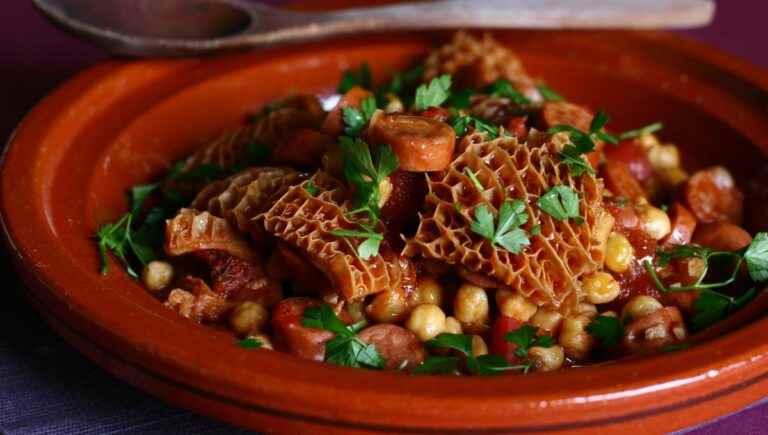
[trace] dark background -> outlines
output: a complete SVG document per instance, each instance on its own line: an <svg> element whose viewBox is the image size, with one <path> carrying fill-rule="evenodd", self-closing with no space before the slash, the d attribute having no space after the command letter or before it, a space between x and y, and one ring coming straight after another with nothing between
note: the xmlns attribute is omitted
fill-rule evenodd
<svg viewBox="0 0 768 435"><path fill-rule="evenodd" d="M114 378L85 359L55 335L23 299L20 287L4 253L0 257L0 413L0 432L6 434L92 434L130 433L203 434L246 433L240 430L165 404ZM3 0L0 9L0 138L5 141L26 112L42 97L73 74L106 57L103 53L60 33L43 21L26 0ZM768 32L764 21L768 13L768 0L720 0L715 23L704 29L682 32L689 36L711 44L768 69ZM768 434L768 403L764 403L692 430L691 434Z"/></svg>

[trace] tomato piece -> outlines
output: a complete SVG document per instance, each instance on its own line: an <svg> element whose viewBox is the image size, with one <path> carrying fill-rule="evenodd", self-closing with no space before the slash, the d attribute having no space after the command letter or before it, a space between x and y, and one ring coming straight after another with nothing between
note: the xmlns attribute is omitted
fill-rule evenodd
<svg viewBox="0 0 768 435"><path fill-rule="evenodd" d="M644 197L645 193L639 182L635 179L626 165L619 161L615 160L607 160L603 167L603 176L608 190L615 195L630 199L634 199L638 197Z"/></svg>
<svg viewBox="0 0 768 435"><path fill-rule="evenodd" d="M491 353L497 355L501 355L512 365L520 363L521 359L514 354L518 346L506 340L506 335L510 332L515 331L521 327L523 323L512 317L500 315L494 323L491 332Z"/></svg>
<svg viewBox="0 0 768 435"><path fill-rule="evenodd" d="M695 173L688 181L684 190L684 196L688 207L700 222L707 223L718 221L726 221L737 224L741 222L742 215L743 197L730 173L725 167L715 166Z"/></svg>
<svg viewBox="0 0 768 435"><path fill-rule="evenodd" d="M645 151L642 146L634 140L625 140L616 145L608 145L603 150L605 157L607 161L616 161L625 165L633 177L638 181L642 183L649 179L653 173L653 169Z"/></svg>
<svg viewBox="0 0 768 435"><path fill-rule="evenodd" d="M634 207L628 199L619 197L606 197L604 200L605 209L614 217L614 225L613 230L626 235L639 227L640 223L639 217Z"/></svg>

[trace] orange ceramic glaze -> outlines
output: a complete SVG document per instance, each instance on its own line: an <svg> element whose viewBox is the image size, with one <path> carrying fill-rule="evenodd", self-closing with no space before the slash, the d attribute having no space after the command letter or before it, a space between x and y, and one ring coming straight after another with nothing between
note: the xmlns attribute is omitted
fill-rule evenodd
<svg viewBox="0 0 768 435"><path fill-rule="evenodd" d="M664 432L682 428L738 409L764 396L768 388L768 323L765 298L761 298L707 340L688 350L553 373L494 377L420 377L351 369L300 360L284 353L238 348L231 336L191 322L168 310L114 265L107 277L98 274L98 255L91 237L97 227L126 211L125 190L134 183L150 180L208 139L240 122L246 114L269 100L295 91L331 93L342 70L368 60L377 78L407 65L448 34L400 34L359 37L268 51L195 60L107 62L78 75L36 107L17 130L5 156L0 189L5 238L27 286L29 299L60 334L108 371L167 400L223 420L266 432L341 433L384 432L506 432L573 433L586 429L603 433ZM718 163L731 169L741 183L763 163L768 147L768 73L698 44L664 33L546 32L500 32L496 37L519 53L530 72L576 102L605 109L613 115L617 132L660 120L667 126L663 137L680 145L692 167Z"/></svg>

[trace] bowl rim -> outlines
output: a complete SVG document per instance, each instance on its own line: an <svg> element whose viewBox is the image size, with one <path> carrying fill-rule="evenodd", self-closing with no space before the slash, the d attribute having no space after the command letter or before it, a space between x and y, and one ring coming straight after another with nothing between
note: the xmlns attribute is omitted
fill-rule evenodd
<svg viewBox="0 0 768 435"><path fill-rule="evenodd" d="M501 422L504 415L530 415L543 421L538 425L499 425L495 423L482 427L482 431L546 431L614 423L687 407L704 400L709 400L768 380L768 341L749 346L747 338L768 330L768 319L762 318L728 335L684 351L690 358L702 361L697 367L675 366L679 354L671 354L614 365L595 366L553 374L539 374L530 378L538 382L574 384L580 388L549 390L535 394L509 390L531 387L534 383L524 380L473 377L467 378L405 377L390 373L376 373L299 360L288 355L258 351L249 353L243 362L266 369L256 377L251 371L242 379L250 379L251 386L222 375L204 378L227 365L211 363L205 367L178 367L179 358L189 355L189 349L174 349L172 354L164 354L159 341L145 337L140 341L123 324L94 313L98 308L81 301L73 305L70 293L62 284L62 272L38 266L47 263L45 255L39 248L58 241L45 234L31 235L20 223L34 223L44 210L35 209L37 197L30 201L15 194L17 189L34 192L33 179L19 179L22 164L33 164L29 149L43 133L30 131L37 125L56 118L68 100L87 84L119 73L123 64L109 61L89 69L66 82L31 111L13 134L3 154L0 197L2 211L0 222L14 261L30 289L29 295L35 305L58 323L114 359L120 360L153 377L232 405L316 423L355 429L460 432L470 425L480 429L480 416L494 414L493 422ZM768 72L746 62L677 35L659 32L619 32L620 37L663 44L691 58L729 72L768 94ZM489 399L496 403L497 411L485 407L481 413L461 413L460 418L446 419L451 424L431 426L396 425L380 417L366 416L367 403L390 403L381 409L383 415L425 415L423 409L428 403L441 411L432 413L435 418L445 418L446 410L467 409ZM270 50L259 62L272 62L284 56L302 56L323 49L325 42ZM356 393L354 408L342 418L331 403L307 402L306 395L342 399ZM694 385L707 393L684 400L661 397L670 391L682 391ZM178 333L189 328L189 322L163 315L154 320ZM736 337L739 345L738 351L729 356L712 357L710 352ZM607 401L631 410L624 413L594 413L595 403ZM613 385L601 380L604 369L627 379L622 385ZM189 334L189 339L210 341L217 333L198 329ZM210 347L229 357L234 354L223 345ZM664 373L645 378L635 375L645 371ZM444 395L451 392L460 393L461 397L448 400ZM126 296L120 296L128 306L138 304ZM757 145L768 151L768 137ZM305 412L296 412L296 402L306 406ZM555 408L563 416L546 418ZM178 65L187 61L150 61ZM584 379L591 379L596 383L586 389ZM403 32L403 38L425 38ZM131 350L113 350L117 346L139 348ZM285 380L286 373L293 373L297 378ZM337 38L348 46L349 37ZM656 405L638 403L637 397ZM409 392L405 399L399 389ZM227 60L213 59L209 62L222 62ZM333 378L333 383L321 382Z"/></svg>

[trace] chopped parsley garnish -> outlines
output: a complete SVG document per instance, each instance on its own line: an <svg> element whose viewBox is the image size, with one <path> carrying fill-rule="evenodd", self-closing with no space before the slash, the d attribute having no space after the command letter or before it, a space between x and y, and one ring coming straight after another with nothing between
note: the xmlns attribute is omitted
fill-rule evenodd
<svg viewBox="0 0 768 435"><path fill-rule="evenodd" d="M359 69L351 69L344 71L340 82L336 89L339 94L344 94L354 87L357 86L367 89L371 89L372 81L372 76L368 64L365 62L360 65Z"/></svg>
<svg viewBox="0 0 768 435"><path fill-rule="evenodd" d="M723 319L753 299L758 292L753 288L738 296L731 296L715 290L733 284L737 280L742 264L746 264L749 277L756 283L768 281L768 233L761 232L756 234L750 245L740 251L717 251L696 245L680 245L671 249L657 252L655 264L650 260L645 262L645 267L652 280L658 289L663 292L679 292L695 290L701 290L694 304L694 315L691 321L692 329L700 330ZM699 258L703 261L704 266L701 274L693 284L665 286L657 274L656 267L666 267L673 258ZM712 261L717 258L730 259L733 264L731 273L724 279L714 282L705 282Z"/></svg>
<svg viewBox="0 0 768 435"><path fill-rule="evenodd" d="M373 345L364 342L358 338L357 333L367 325L366 321L362 320L354 324L347 326L338 318L331 307L325 304L318 307L311 307L305 311L302 325L309 328L320 329L332 332L337 335L325 343L325 361L331 363L339 365L358 368L384 369L385 361Z"/></svg>
<svg viewBox="0 0 768 435"><path fill-rule="evenodd" d="M529 233L533 236L539 235L541 232L541 225L539 225L537 224L532 227Z"/></svg>
<svg viewBox="0 0 768 435"><path fill-rule="evenodd" d="M526 246L530 245L530 241L525 231L519 227L528 221L528 215L526 211L524 202L518 199L513 200L505 199L499 210L498 217L498 222L494 226L494 217L486 204L481 204L475 208L474 215L474 219L469 226L472 231L488 240L493 244L498 245L510 252L514 254L519 254Z"/></svg>
<svg viewBox="0 0 768 435"><path fill-rule="evenodd" d="M452 92L450 96L446 102L447 105L457 110L464 109L469 109L471 105L471 97L476 93L473 89L469 88L464 88L459 90Z"/></svg>
<svg viewBox="0 0 768 435"><path fill-rule="evenodd" d="M511 370L524 370L525 366L510 366L502 356L489 354L479 356L475 356L472 351L472 336L462 334L442 333L425 343L428 348L437 348L452 349L464 355L467 368L471 373L481 375L495 375ZM455 356L431 356L420 366L413 371L414 374L456 373L460 364L460 359Z"/></svg>
<svg viewBox="0 0 768 435"><path fill-rule="evenodd" d="M379 150L378 157L375 164L367 143L360 139L342 136L339 138L344 164L344 174L346 179L354 189L354 210L350 211L350 215L365 212L373 223L378 222L380 213L379 206L380 193L379 184L398 168L398 158L388 145L381 145Z"/></svg>
<svg viewBox="0 0 768 435"><path fill-rule="evenodd" d="M475 131L485 133L489 139L496 139L499 135L499 128L496 126L480 118L469 115L464 115L455 117L452 122L452 126L457 136L462 136L466 134L468 127L473 126Z"/></svg>
<svg viewBox="0 0 768 435"><path fill-rule="evenodd" d="M537 328L531 325L524 325L514 331L507 333L505 337L506 340L517 345L515 352L515 356L522 358L527 358L530 350L530 348L537 346L547 348L553 346L555 340L549 335L537 336Z"/></svg>
<svg viewBox="0 0 768 435"><path fill-rule="evenodd" d="M133 240L133 236L134 232L131 227L133 217L133 213L127 213L120 218L117 222L104 225L98 229L96 235L101 263L100 271L103 276L108 272L108 266L107 251L111 251L121 262L129 275L134 278L138 278L139 274L133 268L129 259L129 254L131 254L144 266L155 258L153 247L138 242Z"/></svg>
<svg viewBox="0 0 768 435"><path fill-rule="evenodd" d="M583 223L583 219L579 214L579 199L577 193L569 186L559 185L552 188L540 197L537 202L539 208L554 218L561 221L573 218L578 224Z"/></svg>
<svg viewBox="0 0 768 435"><path fill-rule="evenodd" d="M160 186L160 183L150 183L152 184L137 185L133 186L130 191L131 213L136 220L142 211L142 207L147 198Z"/></svg>
<svg viewBox="0 0 768 435"><path fill-rule="evenodd" d="M594 175L594 170L580 155L594 151L595 147L594 140L602 140L613 144L618 143L618 138L605 132L603 129L610 119L606 112L599 110L596 114L591 122L589 132L583 132L574 126L562 124L555 125L546 132L552 135L561 132L565 132L569 133L570 141L563 149L560 155L561 161L568 166L573 176L579 176L586 172Z"/></svg>
<svg viewBox="0 0 768 435"><path fill-rule="evenodd" d="M620 320L615 317L600 315L595 318L586 328L587 332L601 343L605 347L612 348L618 346L622 339L624 334L624 329Z"/></svg>
<svg viewBox="0 0 768 435"><path fill-rule="evenodd" d="M430 107L438 107L446 101L450 95L451 77L450 75L445 74L431 80L429 84L422 84L417 88L415 97L414 108L417 111L423 111Z"/></svg>
<svg viewBox="0 0 768 435"><path fill-rule="evenodd" d="M357 247L357 252L361 259L366 260L378 255L379 248L382 240L383 240L383 235L375 232L371 230L367 231L360 231L339 229L330 231L331 234L336 236L350 238L359 238L366 239Z"/></svg>
<svg viewBox="0 0 768 435"><path fill-rule="evenodd" d="M485 190L483 185L482 184L478 179L475 173L469 167L465 167L464 171L466 175L470 178L470 180L475 187L481 192Z"/></svg>
<svg viewBox="0 0 768 435"><path fill-rule="evenodd" d="M239 339L236 343L239 347L249 349L254 349L259 348L263 346L263 344L260 340L250 337L240 340Z"/></svg>
<svg viewBox="0 0 768 435"><path fill-rule="evenodd" d="M528 105L532 103L526 96L521 93L508 81L503 79L499 79L491 84L485 91L490 95L496 97L502 97L509 98L514 103L518 105Z"/></svg>
<svg viewBox="0 0 768 435"><path fill-rule="evenodd" d="M556 102L565 101L564 97L543 83L537 83L536 86L539 92L544 100L550 102Z"/></svg>
<svg viewBox="0 0 768 435"><path fill-rule="evenodd" d="M377 108L376 98L373 96L369 96L361 102L360 109L353 107L345 107L342 109L342 113L345 126L345 133L350 136L359 136L367 123L369 122Z"/></svg>
<svg viewBox="0 0 768 435"><path fill-rule="evenodd" d="M656 122L638 129L628 131L623 133L619 135L619 139L622 140L632 139L656 132L664 128L662 122Z"/></svg>
<svg viewBox="0 0 768 435"><path fill-rule="evenodd" d="M305 185L305 189L310 196L315 197L317 196L320 191L320 190L316 185L315 187L314 183L310 180L309 179Z"/></svg>

